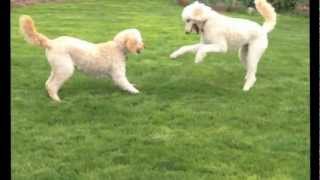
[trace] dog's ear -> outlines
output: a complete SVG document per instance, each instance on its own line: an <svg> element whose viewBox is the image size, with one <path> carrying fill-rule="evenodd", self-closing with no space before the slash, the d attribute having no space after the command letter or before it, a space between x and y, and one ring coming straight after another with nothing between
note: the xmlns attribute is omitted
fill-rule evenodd
<svg viewBox="0 0 320 180"><path fill-rule="evenodd" d="M136 39L132 37L128 37L126 40L125 45L128 51L132 53L135 53L137 50L137 43Z"/></svg>

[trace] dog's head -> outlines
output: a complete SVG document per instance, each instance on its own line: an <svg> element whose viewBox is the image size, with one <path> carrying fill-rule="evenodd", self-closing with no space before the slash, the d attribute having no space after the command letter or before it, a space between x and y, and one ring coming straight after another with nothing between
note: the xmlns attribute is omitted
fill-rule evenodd
<svg viewBox="0 0 320 180"><path fill-rule="evenodd" d="M194 32L199 34L202 28L203 28L203 24L208 20L211 10L212 12L211 8L202 3L195 1L195 2L187 6L183 9L182 16L182 20L184 21L185 25L185 32L188 33Z"/></svg>
<svg viewBox="0 0 320 180"><path fill-rule="evenodd" d="M136 29L128 29L118 33L114 38L114 41L118 42L126 51L134 54L139 53L141 53L144 48L144 45L140 31Z"/></svg>

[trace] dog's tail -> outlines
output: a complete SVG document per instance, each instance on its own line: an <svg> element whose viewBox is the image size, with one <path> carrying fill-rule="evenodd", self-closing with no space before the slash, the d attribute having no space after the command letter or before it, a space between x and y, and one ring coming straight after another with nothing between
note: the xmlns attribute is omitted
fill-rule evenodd
<svg viewBox="0 0 320 180"><path fill-rule="evenodd" d="M274 7L272 7L272 5L265 0L255 0L255 6L258 12L264 17L265 21L262 27L268 32L271 32L274 28L276 24L277 15L274 9Z"/></svg>
<svg viewBox="0 0 320 180"><path fill-rule="evenodd" d="M20 29L26 41L31 44L39 46L45 48L50 48L49 43L49 38L42 34L38 32L37 31L34 25L34 23L31 17L26 15L22 15L19 20L20 24Z"/></svg>

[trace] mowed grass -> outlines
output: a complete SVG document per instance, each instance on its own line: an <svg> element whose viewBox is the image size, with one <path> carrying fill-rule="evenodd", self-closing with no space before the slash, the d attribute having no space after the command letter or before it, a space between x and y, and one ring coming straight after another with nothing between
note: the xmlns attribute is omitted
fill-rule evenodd
<svg viewBox="0 0 320 180"><path fill-rule="evenodd" d="M270 41L269 46L259 65L256 85L249 93L242 92L244 69L238 60L237 53L219 54L209 54L202 64L194 64L194 56L190 54L173 61L168 58L170 53L181 45L196 43L200 38L196 35L185 36L180 16L182 9L170 0L151 1L145 0L136 1L132 0L78 0L61 3L48 3L12 9L11 20L12 124L12 174L14 180L101 180L197 180L201 179L216 180L232 179L306 180L309 175L309 51L308 18L296 16L279 15L277 27L269 36ZM136 84L141 93L137 95L131 95L120 90L108 79L96 79L78 72L63 87L60 93L63 102L59 104L52 102L47 96L44 85L50 70L43 49L27 44L19 32L18 19L23 13L33 16L39 31L51 38L55 38L62 35L70 35L93 42L102 42L110 40L120 30L133 27L140 29L147 47L141 55L129 55L127 70L129 80ZM232 13L228 15L250 19L262 24L263 20L260 15L250 16Z"/></svg>

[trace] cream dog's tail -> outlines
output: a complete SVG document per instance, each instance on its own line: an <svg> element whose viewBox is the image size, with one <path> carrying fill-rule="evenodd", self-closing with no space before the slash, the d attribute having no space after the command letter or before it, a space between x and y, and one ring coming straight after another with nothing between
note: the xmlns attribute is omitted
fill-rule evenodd
<svg viewBox="0 0 320 180"><path fill-rule="evenodd" d="M50 48L49 43L49 38L48 38L44 35L38 32L37 31L34 25L34 23L31 17L26 15L22 15L19 20L20 24L20 29L26 41L34 45L37 45L44 48Z"/></svg>
<svg viewBox="0 0 320 180"><path fill-rule="evenodd" d="M258 12L264 17L265 21L262 27L268 32L272 31L274 28L276 24L276 17L277 15L274 9L274 7L272 7L272 5L265 0L255 0L255 6Z"/></svg>

